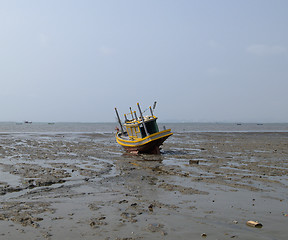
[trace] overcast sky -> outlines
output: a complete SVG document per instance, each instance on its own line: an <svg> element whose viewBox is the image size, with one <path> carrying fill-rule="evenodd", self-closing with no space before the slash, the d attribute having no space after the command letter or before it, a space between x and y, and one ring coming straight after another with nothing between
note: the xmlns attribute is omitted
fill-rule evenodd
<svg viewBox="0 0 288 240"><path fill-rule="evenodd" d="M52 121L111 122L115 121L114 107L118 107L120 114L128 112L130 106L136 109L136 103L140 102L143 109L157 101L156 113L160 121L233 122L288 122L288 1L284 0L155 0L102 0L26 0L0 0L0 121Z"/></svg>

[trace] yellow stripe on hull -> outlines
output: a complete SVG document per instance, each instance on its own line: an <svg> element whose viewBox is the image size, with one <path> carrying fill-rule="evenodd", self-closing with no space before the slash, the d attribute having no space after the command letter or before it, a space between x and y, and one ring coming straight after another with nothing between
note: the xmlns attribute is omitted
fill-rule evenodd
<svg viewBox="0 0 288 240"><path fill-rule="evenodd" d="M124 147L140 147L144 145L160 139L163 138L167 138L173 134L169 128L168 130L166 130L149 135L144 138L132 140L124 139L120 137L119 138L119 134L116 134L116 141L121 145Z"/></svg>

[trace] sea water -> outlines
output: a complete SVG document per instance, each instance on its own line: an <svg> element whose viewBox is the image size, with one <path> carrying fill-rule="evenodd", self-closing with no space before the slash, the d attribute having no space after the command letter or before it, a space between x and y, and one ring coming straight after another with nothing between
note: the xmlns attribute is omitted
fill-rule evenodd
<svg viewBox="0 0 288 240"><path fill-rule="evenodd" d="M111 123L75 123L71 122L67 123L27 123L5 122L0 122L0 133L67 133L111 133L115 132L115 128L119 124L110 122ZM288 123L159 123L159 129L162 130L165 128L170 129L175 133L196 132L288 132Z"/></svg>

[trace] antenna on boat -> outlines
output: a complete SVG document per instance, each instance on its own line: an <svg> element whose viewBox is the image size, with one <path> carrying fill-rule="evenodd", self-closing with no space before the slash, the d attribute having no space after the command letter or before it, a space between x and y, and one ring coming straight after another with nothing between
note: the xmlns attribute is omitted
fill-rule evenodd
<svg viewBox="0 0 288 240"><path fill-rule="evenodd" d="M144 117L143 117L141 109L139 103L137 103L137 104L141 118L144 128L146 134L148 137L149 134L146 127L144 120Z"/></svg>
<svg viewBox="0 0 288 240"><path fill-rule="evenodd" d="M117 108L115 108L115 110L117 117L121 130L122 133L124 133L122 124L118 113Z"/></svg>
<svg viewBox="0 0 288 240"><path fill-rule="evenodd" d="M153 111L156 107L157 102L155 101L154 100L153 109Z"/></svg>

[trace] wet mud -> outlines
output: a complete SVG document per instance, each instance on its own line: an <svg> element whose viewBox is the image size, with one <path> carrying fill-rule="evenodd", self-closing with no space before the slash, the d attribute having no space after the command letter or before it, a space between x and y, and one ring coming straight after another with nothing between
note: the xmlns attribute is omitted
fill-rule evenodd
<svg viewBox="0 0 288 240"><path fill-rule="evenodd" d="M63 134L17 133L0 134L0 239L103 239L107 240L142 239L226 239L286 239L288 219L287 189L288 183L288 133L218 132L210 133L176 133L164 143L161 155L134 155L125 153L121 147L117 145L112 134L67 133ZM260 229L252 228L246 225L248 220L258 221L264 226Z"/></svg>

